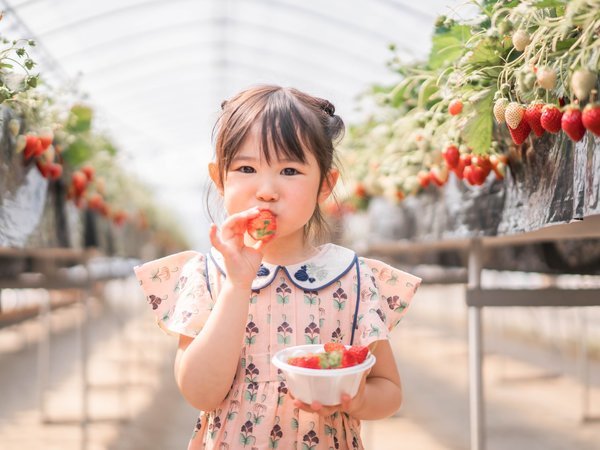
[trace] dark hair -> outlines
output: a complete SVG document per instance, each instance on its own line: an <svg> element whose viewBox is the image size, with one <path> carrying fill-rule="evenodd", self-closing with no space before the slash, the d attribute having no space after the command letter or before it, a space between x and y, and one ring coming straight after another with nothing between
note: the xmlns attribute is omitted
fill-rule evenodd
<svg viewBox="0 0 600 450"><path fill-rule="evenodd" d="M306 163L306 151L310 151L317 161L320 172L320 187L331 168L337 167L334 146L344 134L344 124L341 118L335 114L335 107L327 100L315 97L293 88L288 88L272 85L259 85L247 89L222 103L222 111L213 130L213 136L219 180L223 185L224 177L250 129L257 124L261 136L260 151L269 165L273 154L278 158L285 158ZM327 226L318 205L305 229L305 237L314 231L315 237L322 238L327 230Z"/></svg>

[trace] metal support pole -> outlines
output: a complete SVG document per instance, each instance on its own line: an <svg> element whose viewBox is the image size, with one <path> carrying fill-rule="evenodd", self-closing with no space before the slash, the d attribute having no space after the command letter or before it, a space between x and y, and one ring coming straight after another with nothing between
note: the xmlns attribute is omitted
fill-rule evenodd
<svg viewBox="0 0 600 450"><path fill-rule="evenodd" d="M38 396L40 416L40 421L47 424L50 420L46 408L45 395L49 380L50 364L50 329L51 325L50 316L50 295L47 294L40 306L39 313L39 322L41 326L41 335L38 344L38 365L37 369L38 375Z"/></svg>
<svg viewBox="0 0 600 450"><path fill-rule="evenodd" d="M579 327L579 340L577 348L577 364L582 391L581 394L581 420L584 422L590 418L590 410L589 399L590 395L588 358L587 339L587 324L586 315L584 309L581 307L578 311Z"/></svg>
<svg viewBox="0 0 600 450"><path fill-rule="evenodd" d="M89 397L89 377L88 370L89 348L89 308L90 286L86 284L86 287L80 290L81 308L82 313L81 317L79 330L80 350L81 389L81 415L80 419L81 439L81 450L87 450L88 444L89 407L88 403ZM86 261L85 267L87 272L88 282L90 282L89 268Z"/></svg>
<svg viewBox="0 0 600 450"><path fill-rule="evenodd" d="M485 450L485 432L483 382L483 359L481 307L477 306L468 306L468 337L469 359L469 386L470 408L470 434L471 450ZM482 242L478 239L473 239L470 246L468 264L468 288L478 290L481 286L481 276L483 253Z"/></svg>

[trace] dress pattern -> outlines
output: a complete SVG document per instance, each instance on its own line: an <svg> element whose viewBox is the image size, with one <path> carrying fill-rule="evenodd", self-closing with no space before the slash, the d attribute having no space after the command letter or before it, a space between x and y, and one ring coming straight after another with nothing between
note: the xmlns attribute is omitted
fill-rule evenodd
<svg viewBox="0 0 600 450"><path fill-rule="evenodd" d="M380 261L359 257L351 250L332 244L321 246L317 255L299 264L284 266L262 264L253 283L249 303L249 312L243 339L239 364L230 392L217 410L201 412L193 431L188 449L296 449L300 450L363 449L360 437L360 421L344 413L337 413L325 418L294 407L282 372L270 363L272 355L283 348L295 345L324 343L330 341L363 345L388 338L388 334L403 317L421 281L418 277L396 269ZM213 307L226 275L221 255L213 248L207 255L191 251L183 252L146 263L135 268L137 278L160 327L170 334L194 337L199 334Z"/></svg>

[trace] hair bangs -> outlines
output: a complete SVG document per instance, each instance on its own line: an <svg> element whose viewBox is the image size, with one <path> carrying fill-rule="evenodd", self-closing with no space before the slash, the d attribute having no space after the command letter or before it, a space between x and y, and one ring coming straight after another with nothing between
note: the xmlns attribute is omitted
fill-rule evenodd
<svg viewBox="0 0 600 450"><path fill-rule="evenodd" d="M302 111L295 103L293 98L288 97L284 91L278 91L269 96L263 112L257 121L260 132L260 150L269 165L273 156L281 160L288 160L306 163L306 151L314 152L302 131L309 126L307 119L311 114L307 111Z"/></svg>

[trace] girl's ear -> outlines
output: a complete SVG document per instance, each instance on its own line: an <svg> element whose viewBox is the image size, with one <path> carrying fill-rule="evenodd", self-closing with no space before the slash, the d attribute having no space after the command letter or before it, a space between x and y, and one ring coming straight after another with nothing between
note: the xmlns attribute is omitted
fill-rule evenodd
<svg viewBox="0 0 600 450"><path fill-rule="evenodd" d="M218 167L216 163L211 161L208 165L208 169L209 175L211 179L217 188L217 189L222 196L223 194L223 188L219 175Z"/></svg>
<svg viewBox="0 0 600 450"><path fill-rule="evenodd" d="M326 200L331 194L338 180L339 176L339 170L335 169L331 169L323 181L321 187L318 198L318 202L320 203Z"/></svg>

